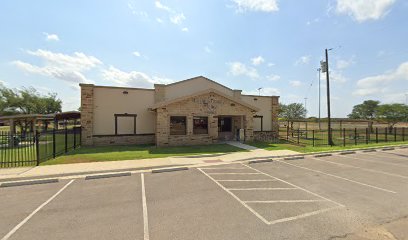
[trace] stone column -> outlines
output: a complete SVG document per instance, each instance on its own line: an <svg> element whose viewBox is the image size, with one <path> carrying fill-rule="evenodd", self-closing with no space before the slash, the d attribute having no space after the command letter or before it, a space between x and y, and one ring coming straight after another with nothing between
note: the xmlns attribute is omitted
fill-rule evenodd
<svg viewBox="0 0 408 240"><path fill-rule="evenodd" d="M254 137L253 139L253 116L252 112L250 112L244 116L245 126L245 141L253 141Z"/></svg>
<svg viewBox="0 0 408 240"><path fill-rule="evenodd" d="M272 113L271 111L272 117L271 116L272 122L272 130L274 134L274 135L277 139L279 136L279 124L278 120L279 104L279 96L273 96L272 99Z"/></svg>
<svg viewBox="0 0 408 240"><path fill-rule="evenodd" d="M156 110L156 130L155 134L156 140L156 146L160 147L163 146L168 146L169 144L169 136L170 126L169 117L166 109L164 108L159 108L157 109Z"/></svg>
<svg viewBox="0 0 408 240"><path fill-rule="evenodd" d="M209 126L208 132L210 137L211 137L213 142L219 141L218 140L218 118L211 114L211 115L208 116Z"/></svg>
<svg viewBox="0 0 408 240"><path fill-rule="evenodd" d="M93 124L94 93L94 85L92 84L80 84L81 90L81 119L82 135L82 139L81 144L85 146L93 145Z"/></svg>

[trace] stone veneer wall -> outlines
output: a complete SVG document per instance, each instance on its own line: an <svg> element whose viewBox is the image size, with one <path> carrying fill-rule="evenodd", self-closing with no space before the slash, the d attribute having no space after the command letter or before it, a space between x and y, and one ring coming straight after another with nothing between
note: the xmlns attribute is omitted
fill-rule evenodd
<svg viewBox="0 0 408 240"><path fill-rule="evenodd" d="M202 144L209 144L218 141L218 115L235 116L244 116L244 127L246 131L246 141L250 141L253 140L253 117L254 113L249 108L214 93L210 93L195 97L194 97L175 103L170 104L164 107L156 109L156 146L163 146L187 145ZM186 135L170 135L170 116L186 116L187 124ZM203 134L197 135L193 134L193 116L204 116L208 117L208 134Z"/></svg>
<svg viewBox="0 0 408 240"><path fill-rule="evenodd" d="M279 122L278 118L279 108L279 97L277 96L273 96L272 99L272 113L271 111L272 117L272 131L276 137L277 139L279 136Z"/></svg>
<svg viewBox="0 0 408 240"><path fill-rule="evenodd" d="M270 142L275 143L279 142L278 133L279 132L271 131L254 131L254 139L255 141Z"/></svg>
<svg viewBox="0 0 408 240"><path fill-rule="evenodd" d="M136 135L94 135L93 138L93 144L96 145L100 146L113 145L121 145L142 144L154 144L155 142L155 134L140 134Z"/></svg>
<svg viewBox="0 0 408 240"><path fill-rule="evenodd" d="M92 84L80 84L81 90L81 118L82 136L81 145L93 145L93 100L94 94L93 96L94 85Z"/></svg>

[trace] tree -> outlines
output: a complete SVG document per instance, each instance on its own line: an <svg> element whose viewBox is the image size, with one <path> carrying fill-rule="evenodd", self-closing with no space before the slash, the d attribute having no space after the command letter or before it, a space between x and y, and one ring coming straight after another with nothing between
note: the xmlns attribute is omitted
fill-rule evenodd
<svg viewBox="0 0 408 240"><path fill-rule="evenodd" d="M393 128L395 124L399 122L408 121L408 105L402 104L383 104L378 107L377 112L377 118L380 120L386 121L388 124L389 130L391 134Z"/></svg>
<svg viewBox="0 0 408 240"><path fill-rule="evenodd" d="M294 103L286 105L284 104L280 104L279 117L281 118L289 121L295 119L302 119L306 117L306 110L303 105L304 104L297 103ZM291 121L291 129L293 129L293 121Z"/></svg>
<svg viewBox="0 0 408 240"><path fill-rule="evenodd" d="M29 88L24 88L20 90L14 89L10 89L0 85L0 115L23 114L47 114L61 112L62 105L62 101L58 99L56 93L50 93L47 95L41 95L38 91L31 87Z"/></svg>
<svg viewBox="0 0 408 240"><path fill-rule="evenodd" d="M348 116L349 118L354 119L364 119L371 120L376 118L376 113L380 103L379 101L371 100L367 100L360 104L354 106L352 111Z"/></svg>

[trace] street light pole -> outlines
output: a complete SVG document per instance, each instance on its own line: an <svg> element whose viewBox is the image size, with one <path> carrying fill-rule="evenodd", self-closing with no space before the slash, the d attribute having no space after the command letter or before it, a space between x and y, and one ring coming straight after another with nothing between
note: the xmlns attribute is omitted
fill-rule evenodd
<svg viewBox="0 0 408 240"><path fill-rule="evenodd" d="M306 116L305 116L307 119L307 99L309 98L305 97L304 99L305 101L304 105L306 112Z"/></svg>
<svg viewBox="0 0 408 240"><path fill-rule="evenodd" d="M318 106L318 118L319 126L319 130L321 130L321 90L320 81L321 79L320 74L321 68L319 68L317 69L318 73L318 101L319 101Z"/></svg>
<svg viewBox="0 0 408 240"><path fill-rule="evenodd" d="M328 120L328 144L331 146L333 146L332 134L331 123L331 118L330 99L330 89L329 72L329 68L328 55L328 51L333 50L331 49L325 49L326 65L326 77L327 83L326 81L327 89L327 102Z"/></svg>

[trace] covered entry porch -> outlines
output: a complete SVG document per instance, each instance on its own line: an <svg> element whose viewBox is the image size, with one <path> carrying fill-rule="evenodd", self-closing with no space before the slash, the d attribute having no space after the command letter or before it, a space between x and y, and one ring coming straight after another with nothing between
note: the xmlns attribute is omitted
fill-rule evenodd
<svg viewBox="0 0 408 240"><path fill-rule="evenodd" d="M216 116L218 119L217 124L218 122L217 130L218 128L218 140L221 141L244 141L245 139L245 130L246 126L245 121L246 123L245 115L220 115Z"/></svg>

